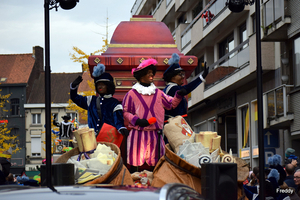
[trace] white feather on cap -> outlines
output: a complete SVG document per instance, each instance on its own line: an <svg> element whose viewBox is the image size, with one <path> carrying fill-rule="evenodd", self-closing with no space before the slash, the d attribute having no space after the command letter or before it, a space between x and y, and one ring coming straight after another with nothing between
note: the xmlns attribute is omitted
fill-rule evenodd
<svg viewBox="0 0 300 200"><path fill-rule="evenodd" d="M98 65L93 68L93 74L92 72L93 77L98 77L104 73L105 71L105 65L101 64L96 64Z"/></svg>
<svg viewBox="0 0 300 200"><path fill-rule="evenodd" d="M173 53L171 58L169 59L168 64L170 65L174 64L178 64L180 60L180 56L176 53Z"/></svg>

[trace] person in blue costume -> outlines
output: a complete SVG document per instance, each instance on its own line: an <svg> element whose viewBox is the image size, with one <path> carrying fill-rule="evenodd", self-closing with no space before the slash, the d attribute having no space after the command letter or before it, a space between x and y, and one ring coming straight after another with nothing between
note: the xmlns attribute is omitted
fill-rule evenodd
<svg viewBox="0 0 300 200"><path fill-rule="evenodd" d="M92 75L94 79L94 82L96 91L99 95L98 97L94 95L92 96L82 96L77 93L78 87L82 80L82 76L78 76L70 86L70 97L73 102L78 106L88 111L88 124L89 128L94 128L96 137L97 137L104 123L108 124L116 128L123 136L127 136L129 132L124 124L123 112L123 108L120 102L116 98L112 97L115 92L115 87L114 83L113 78L109 73L105 72L105 67L103 64L99 64L94 67ZM101 103L97 106L97 101ZM100 116L98 110L100 106Z"/></svg>
<svg viewBox="0 0 300 200"><path fill-rule="evenodd" d="M271 169L267 177L267 179L265 179L265 193L264 191L265 199L283 200L288 199L289 199L288 194L284 192L280 192L282 191L278 184L279 176L280 176L279 172L275 169ZM259 185L255 186L253 186L243 185L244 189L244 192L246 196L249 200L258 200L260 199L259 194L260 190Z"/></svg>
<svg viewBox="0 0 300 200"><path fill-rule="evenodd" d="M177 91L182 89L182 88L186 89L187 93L188 94L198 87L201 83L206 81L205 80L206 76L208 75L209 69L206 65L206 61L204 64L204 70L202 74L201 74L195 79L186 85L183 86L184 76L184 70L180 67L179 63L180 59L179 55L175 53L173 53L171 58L169 59L168 64L170 65L166 71L164 72L163 77L164 81L167 82L167 86L163 90L166 94L170 96L174 96L176 92ZM172 117L179 115L181 116L187 114L187 102L185 98L183 98L179 105L175 108L170 110L165 110L165 120L166 120Z"/></svg>
<svg viewBox="0 0 300 200"><path fill-rule="evenodd" d="M279 172L280 176L279 177L278 184L280 187L283 183L286 177L286 173L284 169L281 164L282 159L280 155L278 154L276 154L268 158L268 160L269 168L274 169L275 169Z"/></svg>

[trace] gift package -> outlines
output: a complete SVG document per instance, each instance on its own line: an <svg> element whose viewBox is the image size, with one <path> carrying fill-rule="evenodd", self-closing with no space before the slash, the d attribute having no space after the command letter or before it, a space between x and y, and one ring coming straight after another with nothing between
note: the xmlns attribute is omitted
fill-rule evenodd
<svg viewBox="0 0 300 200"><path fill-rule="evenodd" d="M108 172L115 161L118 155L109 147L104 144L97 144L94 132L94 130L87 127L74 131L74 135L76 139L78 146L80 154L73 156L68 159L67 163L73 163L75 168L75 183L84 183L88 181L92 180L105 174Z"/></svg>
<svg viewBox="0 0 300 200"><path fill-rule="evenodd" d="M230 162L236 162L232 154L231 150L225 154L222 150L220 146L221 142L221 136L218 135L217 132L206 131L202 131L198 133L195 133L188 124L183 117L179 116L168 119L168 124L165 125L163 131L164 134L167 138L171 147L178 156L193 165L201 168L202 163Z"/></svg>

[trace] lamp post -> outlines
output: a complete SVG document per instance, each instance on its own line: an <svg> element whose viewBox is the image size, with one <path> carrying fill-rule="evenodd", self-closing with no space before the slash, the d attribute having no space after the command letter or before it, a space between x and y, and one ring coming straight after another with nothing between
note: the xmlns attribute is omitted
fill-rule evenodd
<svg viewBox="0 0 300 200"><path fill-rule="evenodd" d="M46 176L47 186L54 191L56 191L53 186L52 183L52 171L51 162L52 158L51 151L51 99L51 81L50 58L50 41L49 14L49 10L55 8L57 12L57 10L59 6L64 9L71 9L75 7L77 2L79 2L79 0L44 0L44 11L45 39L45 111L46 133Z"/></svg>
<svg viewBox="0 0 300 200"><path fill-rule="evenodd" d="M264 147L263 121L263 104L262 81L262 77L261 54L261 38L260 15L260 0L229 0L225 3L231 11L234 12L240 12L244 10L244 6L249 4L250 5L254 4L255 2L255 11L256 17L255 21L256 25L256 58L257 64L256 62L257 67L256 71L257 75L257 100L258 120L258 136L259 158L259 172L260 200L264 200L265 198L265 181L264 183L265 177L264 166L265 162Z"/></svg>

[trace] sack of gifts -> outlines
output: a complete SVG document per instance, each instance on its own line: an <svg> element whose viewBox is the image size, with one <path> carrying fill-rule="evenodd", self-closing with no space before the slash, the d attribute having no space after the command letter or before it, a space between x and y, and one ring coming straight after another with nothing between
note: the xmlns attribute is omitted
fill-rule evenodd
<svg viewBox="0 0 300 200"><path fill-rule="evenodd" d="M98 170L90 169L85 169L83 173L81 169L85 167L82 163L82 168L76 171L76 175L80 175L79 176L83 181L77 183L85 183L85 185L96 184L100 184L127 185L132 185L133 181L130 174L128 170L123 163L121 156L120 149L115 144L107 142L101 142L97 144L93 128L91 131L89 128L84 128L77 130L74 134L79 146L65 153L58 158L55 163L65 163L70 162L70 158L74 157L79 158L73 162L79 163L77 162L81 160L85 163L90 161L89 165L93 164L92 160L95 157L93 153L97 153L97 159L103 163L103 169L107 173L104 173ZM103 147L102 145L99 149L99 144L106 145ZM114 155L111 155L110 151L112 151ZM86 177L81 177L84 175Z"/></svg>
<svg viewBox="0 0 300 200"><path fill-rule="evenodd" d="M179 146L182 145L185 140L193 140L195 134L191 128L182 116L175 116L177 117L170 118L169 117L168 122L169 123L165 124L163 131L164 134L167 138L172 149L174 149L175 154L179 150Z"/></svg>

